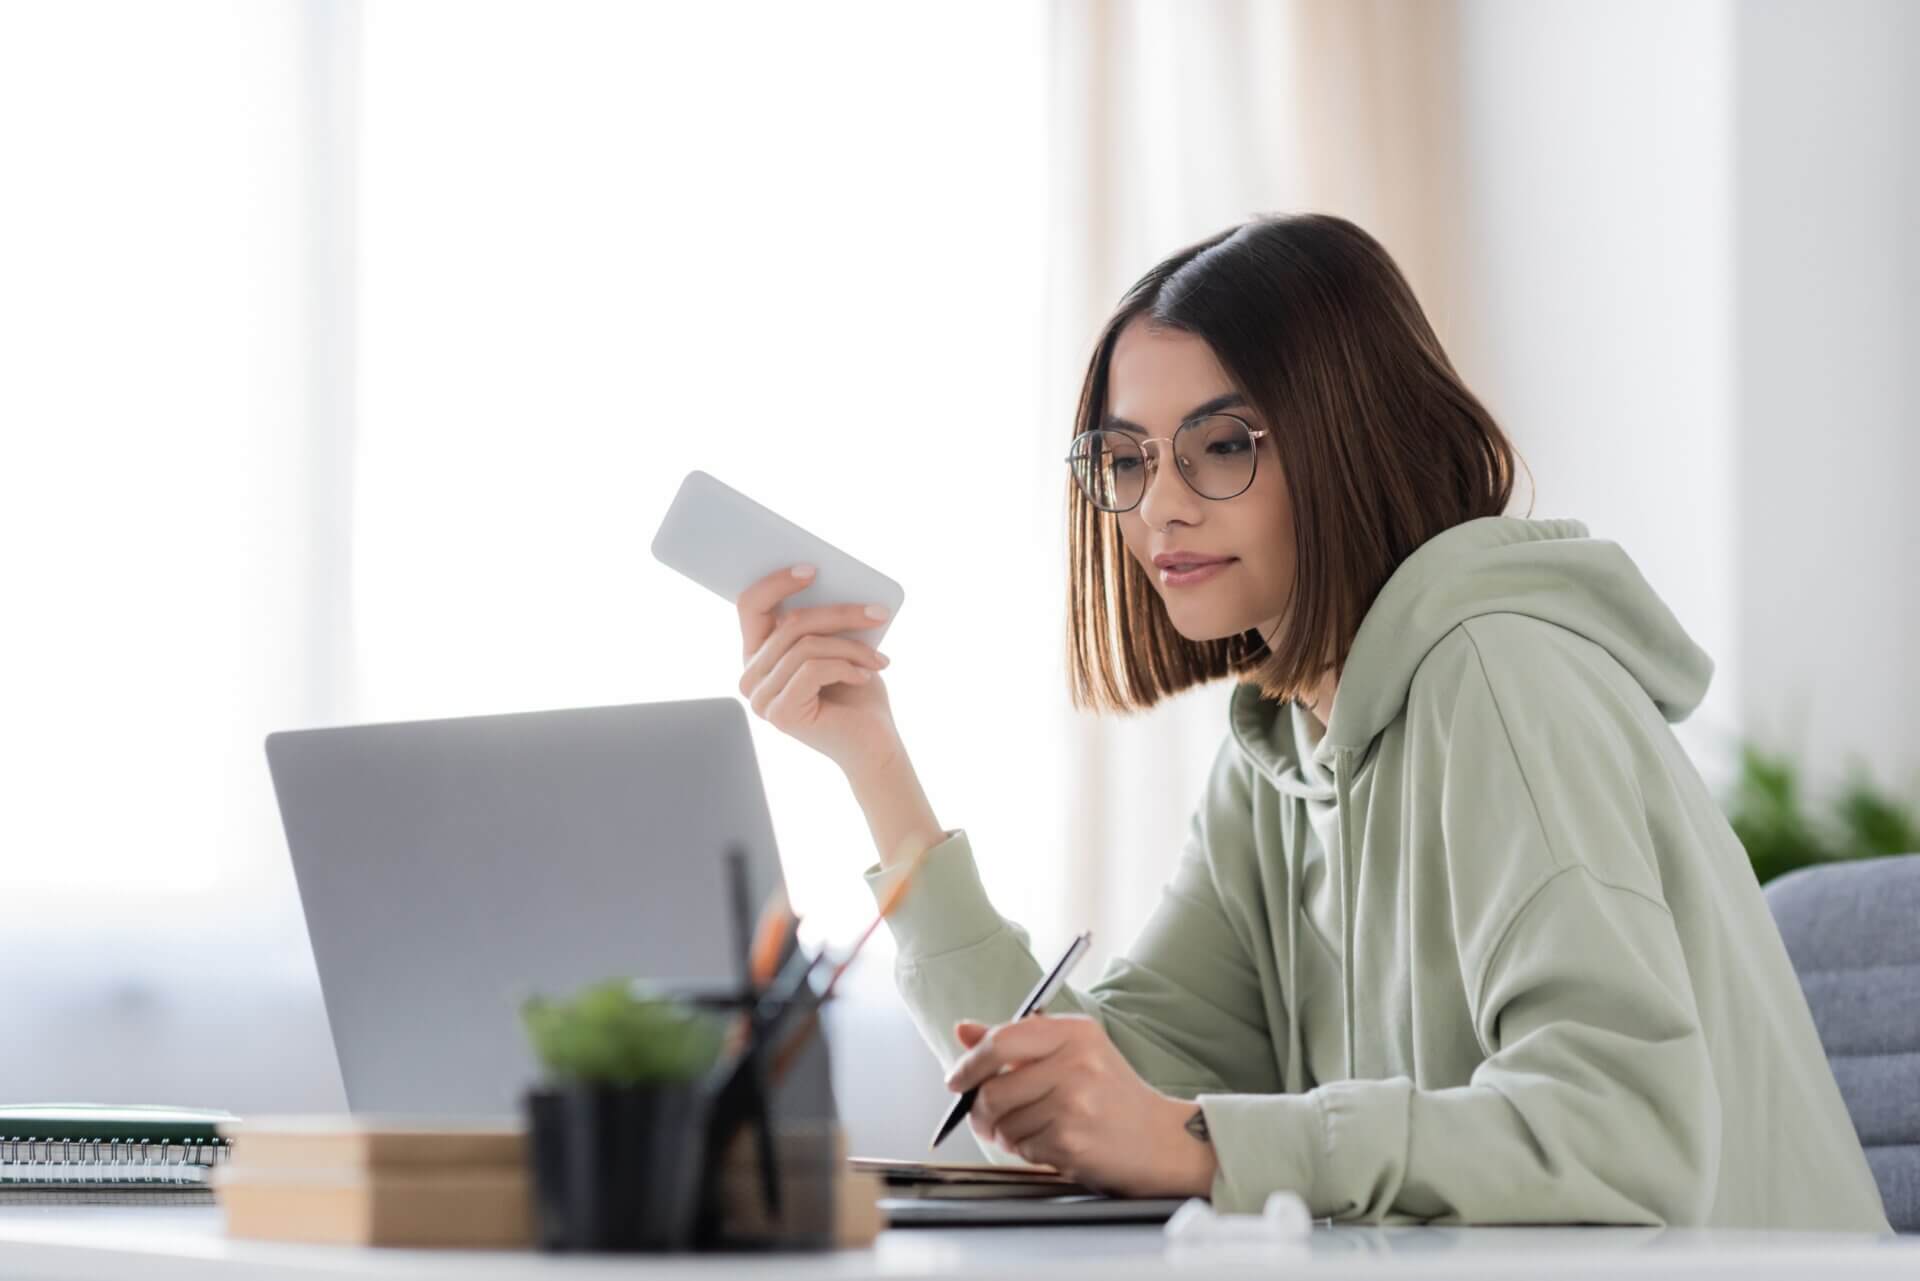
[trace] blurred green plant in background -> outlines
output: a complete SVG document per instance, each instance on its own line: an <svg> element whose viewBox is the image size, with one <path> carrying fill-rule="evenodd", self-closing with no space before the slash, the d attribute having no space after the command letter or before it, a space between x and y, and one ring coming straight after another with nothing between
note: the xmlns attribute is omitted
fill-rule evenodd
<svg viewBox="0 0 1920 1281"><path fill-rule="evenodd" d="M1844 783L1819 807L1813 807L1805 794L1803 765L1786 753L1771 750L1748 738L1740 743L1738 772L1724 804L1731 826L1745 847L1760 883L1802 866L1851 859L1920 852L1920 818L1913 804L1874 783L1863 763L1854 762Z"/></svg>
<svg viewBox="0 0 1920 1281"><path fill-rule="evenodd" d="M701 1077L715 1064L721 1051L726 1026L718 1017L640 982L617 977L584 987L571 998L556 1000L530 995L521 1004L522 1019L543 1067L553 1081L621 1086L682 1082Z"/></svg>

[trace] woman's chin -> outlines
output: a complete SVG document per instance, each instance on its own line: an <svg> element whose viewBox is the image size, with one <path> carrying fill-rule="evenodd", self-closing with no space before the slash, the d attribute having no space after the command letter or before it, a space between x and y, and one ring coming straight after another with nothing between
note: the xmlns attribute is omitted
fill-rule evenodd
<svg viewBox="0 0 1920 1281"><path fill-rule="evenodd" d="M1200 643L1222 640L1241 635L1255 624L1245 622L1221 622L1212 619L1196 617L1186 617L1169 610L1169 619L1178 633L1189 642Z"/></svg>

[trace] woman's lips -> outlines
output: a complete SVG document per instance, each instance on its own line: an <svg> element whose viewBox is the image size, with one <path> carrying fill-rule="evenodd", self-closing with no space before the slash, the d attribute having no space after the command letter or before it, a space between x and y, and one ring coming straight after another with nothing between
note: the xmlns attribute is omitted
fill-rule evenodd
<svg viewBox="0 0 1920 1281"><path fill-rule="evenodd" d="M1165 569L1159 571L1162 584L1169 587L1193 585L1206 581L1237 562L1237 557L1223 561L1215 562L1184 571Z"/></svg>

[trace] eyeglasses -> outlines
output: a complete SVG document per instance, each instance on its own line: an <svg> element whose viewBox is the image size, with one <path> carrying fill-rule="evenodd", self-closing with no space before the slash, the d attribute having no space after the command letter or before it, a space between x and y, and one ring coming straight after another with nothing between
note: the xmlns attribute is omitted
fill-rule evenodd
<svg viewBox="0 0 1920 1281"><path fill-rule="evenodd" d="M1198 495L1214 501L1234 498L1251 486L1257 466L1257 442L1269 429L1255 429L1236 415L1215 412L1183 423L1170 438L1142 438L1117 430L1097 429L1076 436L1066 460L1082 492L1098 509L1115 513L1133 509L1144 496L1151 472L1157 471L1157 460L1142 447L1148 443L1171 442L1181 477Z"/></svg>

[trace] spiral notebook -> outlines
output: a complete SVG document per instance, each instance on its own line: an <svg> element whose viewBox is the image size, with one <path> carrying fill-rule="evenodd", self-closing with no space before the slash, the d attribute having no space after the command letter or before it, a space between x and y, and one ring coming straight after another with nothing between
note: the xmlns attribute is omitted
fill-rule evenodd
<svg viewBox="0 0 1920 1281"><path fill-rule="evenodd" d="M240 1119L224 1111L157 1106L52 1103L0 1106L0 1203L147 1203L182 1204L211 1203L215 1198L208 1174L228 1159L229 1143L215 1127Z"/></svg>

